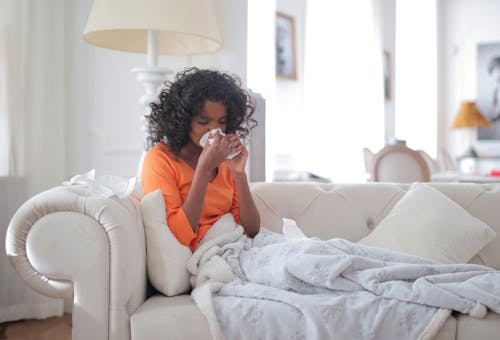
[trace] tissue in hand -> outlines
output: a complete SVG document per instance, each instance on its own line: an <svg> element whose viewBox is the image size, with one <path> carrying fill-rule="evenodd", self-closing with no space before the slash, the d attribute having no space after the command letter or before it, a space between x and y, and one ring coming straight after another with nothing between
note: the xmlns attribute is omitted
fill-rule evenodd
<svg viewBox="0 0 500 340"><path fill-rule="evenodd" d="M203 135L200 140L199 143L204 148L207 142L207 141L211 144L212 144L214 139L213 135L217 133L221 135L221 136L225 136L225 135L220 128L216 128L209 131L204 134ZM231 159L238 155L241 152L237 151L239 152L234 152L228 155L226 159Z"/></svg>
<svg viewBox="0 0 500 340"><path fill-rule="evenodd" d="M213 135L214 135L217 133L221 134L223 136L225 135L220 128L216 128L209 131L202 135L201 140L200 138L199 144L204 148L207 142L207 141L211 144L212 144L214 139Z"/></svg>

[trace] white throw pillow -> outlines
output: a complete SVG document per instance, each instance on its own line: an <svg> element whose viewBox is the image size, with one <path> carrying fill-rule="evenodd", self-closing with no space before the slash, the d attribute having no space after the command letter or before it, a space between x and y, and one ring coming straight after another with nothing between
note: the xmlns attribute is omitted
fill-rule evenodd
<svg viewBox="0 0 500 340"><path fill-rule="evenodd" d="M424 183L413 183L409 190L370 234L359 241L359 243L371 246L382 247L415 255L441 263L466 263L474 256L487 244L495 238L496 234L489 226L473 216L457 204L436 189Z"/></svg>
<svg viewBox="0 0 500 340"><path fill-rule="evenodd" d="M164 199L159 189L150 193L143 198L140 205L143 220L145 228L147 252L147 268L150 281L155 288L162 293L168 296L178 295L190 291L189 274L186 265L192 253L190 249L179 242L170 230L166 222L166 212Z"/></svg>

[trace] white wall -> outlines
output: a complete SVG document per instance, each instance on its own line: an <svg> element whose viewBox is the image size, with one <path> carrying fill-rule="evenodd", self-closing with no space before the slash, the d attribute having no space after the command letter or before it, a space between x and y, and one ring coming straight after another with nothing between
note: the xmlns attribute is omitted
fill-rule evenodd
<svg viewBox="0 0 500 340"><path fill-rule="evenodd" d="M471 49L475 47L475 42L496 41L500 42L500 21L498 15L500 11L500 0L438 0L438 7L438 141L438 148L446 148L454 156L460 155L464 150L460 148L463 146L462 139L467 137L461 131L449 130L449 126L457 112L461 101L475 98L475 89L474 64L471 60Z"/></svg>
<svg viewBox="0 0 500 340"><path fill-rule="evenodd" d="M258 127L252 130L250 146L254 151L250 150L250 170L256 172L254 166L259 165L264 167L264 171L260 170L261 175L256 177L260 180L272 179L272 168L271 166L274 162L274 153L271 141L277 137L272 134L272 130L267 126L275 111L276 104L275 101L276 94L275 77L275 60L274 56L275 46L275 38L274 34L276 5L275 1L248 1L247 36L247 73L248 87L253 91L262 95L265 101L265 112L261 111L259 117L255 113L253 118L257 120ZM261 155L255 153L255 149L261 149L264 148ZM255 136L260 134L265 137L257 141ZM261 159L252 163L252 158L257 159L259 156ZM255 177L250 173L251 179Z"/></svg>
<svg viewBox="0 0 500 340"><path fill-rule="evenodd" d="M297 80L276 78L276 108L273 112L273 116L268 116L268 123L267 128L271 131L279 132L280 138L273 138L274 150L270 150L273 158L277 157L280 159L270 159L270 165L271 169L287 167L294 168L293 160L292 156L295 150L295 145L290 142L295 140L297 135L297 131L300 131L300 123L303 119L304 68L305 34L307 1L303 0L276 0L276 10L280 12L293 17L295 22L296 56L296 67ZM284 159L278 155L288 155L286 164L279 164ZM297 170L307 170L305 169L294 169Z"/></svg>
<svg viewBox="0 0 500 340"><path fill-rule="evenodd" d="M396 14L396 0L373 0L372 4L374 19L374 29L382 51L388 52L390 57L390 63L392 68L390 72L390 100L385 100L385 130L384 135L386 143L392 140L395 136L395 97L396 93L395 82L395 74L394 70L396 54L395 53L395 36Z"/></svg>

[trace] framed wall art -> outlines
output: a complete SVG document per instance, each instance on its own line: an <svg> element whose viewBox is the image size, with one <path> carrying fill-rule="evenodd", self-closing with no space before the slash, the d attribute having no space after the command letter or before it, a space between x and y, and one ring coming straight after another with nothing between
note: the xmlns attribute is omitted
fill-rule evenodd
<svg viewBox="0 0 500 340"><path fill-rule="evenodd" d="M477 97L476 102L478 108L485 118L492 122L492 127L488 128L482 128L478 130L478 140L500 140L500 40L499 42L479 43L476 47L476 93Z"/></svg>
<svg viewBox="0 0 500 340"><path fill-rule="evenodd" d="M277 12L276 16L275 39L275 54L276 78L294 79L293 80L297 79L296 60L296 48L295 25L295 21L293 17L279 12Z"/></svg>
<svg viewBox="0 0 500 340"><path fill-rule="evenodd" d="M500 25L493 26L481 26L470 29L462 38L460 46L460 72L459 76L460 82L460 87L457 99L462 100L470 100L475 101L478 108L482 115L487 119L492 122L492 127L486 128L478 128L477 133L477 139L474 145L474 149L480 156L485 157L487 156L500 157L500 121L497 117L495 106L495 98L499 97L498 86L500 83L499 75L494 75L500 72L495 65L499 60L495 58L500 57Z"/></svg>

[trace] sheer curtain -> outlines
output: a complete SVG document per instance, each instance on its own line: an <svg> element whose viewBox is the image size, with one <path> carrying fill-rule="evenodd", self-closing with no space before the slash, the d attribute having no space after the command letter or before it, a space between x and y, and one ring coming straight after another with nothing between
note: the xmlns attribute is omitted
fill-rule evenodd
<svg viewBox="0 0 500 340"><path fill-rule="evenodd" d="M27 83L26 73L27 69L29 10L29 2L23 0L15 2L11 0L2 2L2 22L3 26L2 33L1 59L3 63L1 76L2 87L1 102L3 130L4 134L2 142L4 142L1 155L2 166L0 176L23 176L24 170L23 149L25 145L26 131L23 127L27 103L22 97L26 95L23 91Z"/></svg>
<svg viewBox="0 0 500 340"><path fill-rule="evenodd" d="M8 141L9 139L8 135L6 111L6 85L7 81L5 76L1 76L0 79L0 176L4 176L8 174L8 153L9 145ZM7 71L6 60L7 62L7 27L7 25L0 26L0 75L5 75Z"/></svg>
<svg viewBox="0 0 500 340"><path fill-rule="evenodd" d="M0 5L0 27L2 31L1 59L4 72L0 72L2 96L0 106L3 110L4 146L1 160L3 172L0 176L0 243L5 244L6 229L11 216L17 208L28 196L47 188L47 183L58 184L63 180L54 181L55 176L59 176L61 167L58 156L64 144L62 128L47 129L47 126L59 126L64 111L61 103L64 97L63 93L55 91L63 85L63 63L52 55L63 55L64 32L58 24L64 22L64 0L49 0L42 3L35 0L1 0ZM4 250L0 252L0 322L31 318L42 318L63 314L63 301L59 299L50 299L35 293L22 282L9 264ZM53 73L52 65L58 65L60 74Z"/></svg>
<svg viewBox="0 0 500 340"><path fill-rule="evenodd" d="M308 1L306 31L304 90L304 112L295 129L297 133L295 148L300 155L299 159L300 167L329 178L336 182L365 182L366 178L362 149L368 147L373 150L379 150L384 142L384 106L381 48L377 46L374 29L371 0L341 1L314 1Z"/></svg>

